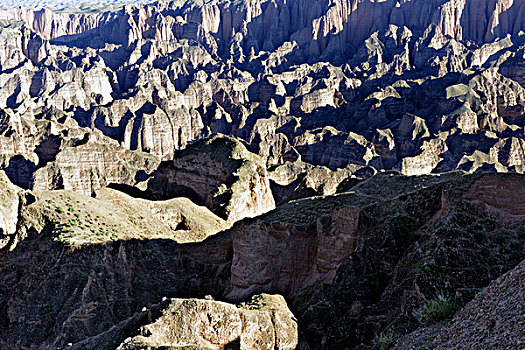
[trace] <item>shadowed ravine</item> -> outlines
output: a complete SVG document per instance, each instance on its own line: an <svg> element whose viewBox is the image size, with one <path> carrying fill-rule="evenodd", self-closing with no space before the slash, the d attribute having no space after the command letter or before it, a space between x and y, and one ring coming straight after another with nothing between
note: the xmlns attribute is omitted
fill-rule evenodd
<svg viewBox="0 0 525 350"><path fill-rule="evenodd" d="M523 332L515 326L525 323L520 290L525 256L525 0L385 0L269 0L215 1L170 1L77 5L39 9L10 6L0 9L0 350L66 349L319 350L332 349L516 349L522 347Z"/></svg>

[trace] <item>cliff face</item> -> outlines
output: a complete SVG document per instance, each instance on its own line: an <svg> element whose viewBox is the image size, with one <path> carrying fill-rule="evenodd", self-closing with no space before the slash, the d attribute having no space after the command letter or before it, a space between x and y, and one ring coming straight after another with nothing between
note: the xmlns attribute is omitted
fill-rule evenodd
<svg viewBox="0 0 525 350"><path fill-rule="evenodd" d="M0 349L94 348L111 349L181 347L243 349L371 349L393 345L395 335L409 334L433 317L444 318L469 302L480 289L525 259L523 247L525 201L525 154L525 2L521 0L333 0L162 1L155 4L34 10L21 8L0 11ZM448 307L447 315L427 315L436 302ZM442 333L434 344L455 344ZM199 331L187 332L189 323Z"/></svg>
<svg viewBox="0 0 525 350"><path fill-rule="evenodd" d="M518 176L500 177L496 175L485 175L472 182L464 183L459 174L450 174L424 180L419 184L417 179L412 185L403 184L400 189L389 183L397 181L395 175L380 174L352 188L351 193L344 193L328 198L315 197L291 202L279 207L278 210L256 219L242 221L233 227L234 247L234 258L232 268L232 295L241 296L262 290L275 290L288 295L296 293L311 286L331 282L344 259L362 247L370 220L380 220L381 214L375 211L377 206L397 206L398 197L407 189L413 197L408 201L416 203L423 200L422 196L428 196L429 202L436 199L437 203L423 205L420 210L430 210L426 214L435 222L442 220L454 209L451 205L459 205L463 202L478 205L491 214L501 218L507 216L512 220L521 220L525 210L523 196L525 189L522 178ZM462 197L458 198L448 195L444 185L454 188L462 188ZM264 247L264 251L250 249L254 244L259 247ZM260 266L266 267L260 271Z"/></svg>
<svg viewBox="0 0 525 350"><path fill-rule="evenodd" d="M313 349L370 346L382 342L383 334L406 334L421 326L421 314L430 303L442 297L457 308L466 305L480 289L524 259L523 236L525 187L523 174L466 174L457 172L436 176L407 177L390 171L352 185L347 192L292 201L256 218L246 218L212 237L206 237L230 225L207 210L181 198L159 201L134 198L110 189L98 190L94 199L72 191L11 191L13 204L19 198L17 210L12 209L12 220L17 229L7 233L7 245L0 248L0 310L2 328L0 339L1 349L63 347L70 343L74 350L92 347L117 348L163 347L189 344L197 348L219 348L225 345L249 349L255 344L284 349L307 346ZM207 299L168 299L206 296L242 303L237 306ZM291 315L282 297L249 297L260 292L282 294L297 320ZM439 342L452 342L456 340L440 336Z"/></svg>
<svg viewBox="0 0 525 350"><path fill-rule="evenodd" d="M275 208L275 202L270 187L268 174L260 158L247 150L243 144L232 138L218 136L210 139L200 141L189 146L184 150L175 155L173 161L162 163L148 182L148 187L144 194L147 198L164 199L185 196L191 199L197 204L204 205L218 215L232 223L246 217L254 217L267 212Z"/></svg>
<svg viewBox="0 0 525 350"><path fill-rule="evenodd" d="M364 1L294 1L213 2L200 5L192 2L118 6L106 11L13 9L0 10L2 48L0 82L3 131L1 148L3 169L9 166L6 158L21 154L27 164L19 165L29 179L43 164L35 150L51 132L41 120L49 120L55 128L81 127L98 130L127 150L147 152L165 161L194 141L219 133L245 140L249 150L259 155L270 170L325 166L333 171L357 166L399 170L405 174L437 173L456 169L523 172L524 157L525 98L523 76L522 1ZM132 184L126 177L121 182Z"/></svg>
<svg viewBox="0 0 525 350"><path fill-rule="evenodd" d="M522 1L506 0L477 1L439 0L372 1L342 0L331 2L323 0L308 2L304 0L282 1L257 0L246 2L212 2L200 6L190 1L173 4L161 2L151 6L137 6L128 5L107 13L70 13L66 10L56 13L48 9L35 10L23 8L0 10L0 19L23 21L34 31L47 40L54 39L72 40L85 34L102 36L111 33L109 40L129 45L146 36L164 40L169 39L158 23L161 14L172 11L185 21L197 24L199 29L226 43L233 41L246 41L256 50L273 51L287 41L296 41L306 55L319 55L328 50L333 54L344 51L347 46L356 48L375 31L387 29L389 25L421 30L431 26L436 27L440 32L457 40L472 40L478 43L486 43L510 34L517 34L525 28L525 23L521 15L524 5Z"/></svg>
<svg viewBox="0 0 525 350"><path fill-rule="evenodd" d="M20 202L19 189L15 186L13 186L7 177L4 172L0 172L1 199L0 212L0 249L7 245L9 240L9 236L15 233L18 220L18 214Z"/></svg>
<svg viewBox="0 0 525 350"><path fill-rule="evenodd" d="M139 171L152 172L158 163L156 158L147 154L129 151L119 147L113 140L109 140L101 135L93 134L85 134L83 140L74 145L57 150L55 159L36 171L32 180L32 188L36 190L47 190L62 189L71 190L90 195L99 189L113 183L133 185L137 182L136 178Z"/></svg>

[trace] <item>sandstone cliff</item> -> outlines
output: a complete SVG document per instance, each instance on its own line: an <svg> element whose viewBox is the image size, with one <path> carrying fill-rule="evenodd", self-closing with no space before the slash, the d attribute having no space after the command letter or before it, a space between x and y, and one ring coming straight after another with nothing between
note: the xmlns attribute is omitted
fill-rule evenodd
<svg viewBox="0 0 525 350"><path fill-rule="evenodd" d="M525 2L521 0L470 1L466 0L263 0L213 2L171 1L143 4L32 10L25 8L0 10L0 313L0 349L161 348L165 347L220 348L377 349L395 345L399 336L437 333L433 346L454 346L464 338L469 345L482 343L459 330L467 320L483 320L516 298L504 294L496 299L490 288L478 295L491 297L485 302L474 299L481 289L525 259L523 246L525 201L525 156ZM500 332L501 324L488 322L477 330ZM467 305L443 330L436 325ZM520 267L499 282L510 287ZM489 310L483 318L468 314L482 307ZM520 329L509 328L511 345ZM199 332L189 332L188 324L198 326Z"/></svg>
<svg viewBox="0 0 525 350"><path fill-rule="evenodd" d="M347 182L349 192L328 196L307 198L284 204L261 216L242 220L229 229L197 243L178 244L174 241L199 241L211 232L201 230L206 221L219 230L221 221L208 210L179 199L157 202L135 199L111 189L99 190L95 198L68 191L26 192L16 215L17 225L7 247L2 248L0 268L0 311L2 326L0 333L1 349L63 347L70 343L78 350L95 343L105 348L116 348L128 338L158 347L181 342L163 330L179 326L176 310L183 310L205 328L212 323L217 334L235 326L240 337L209 343L210 337L184 333L197 348L205 345L214 348L231 341L236 347L254 339L279 347L306 346L310 348L372 346L385 340L383 334L406 334L419 327L421 310L442 294L457 308L471 300L480 289L524 259L522 238L525 190L523 174L474 174L454 173L438 176L409 177L391 172L379 174L353 185ZM212 296L220 300L243 301L260 292L282 293L297 320L298 334L292 316L285 310L286 329L278 312L257 302L250 302L240 307L209 301L195 301L189 309L181 300L173 300L172 309L158 308L163 297L178 298ZM254 337L259 330L274 326L274 339ZM218 314L233 316L232 324L214 323ZM283 328L289 332L279 346L278 336ZM215 303L225 310L207 315Z"/></svg>
<svg viewBox="0 0 525 350"><path fill-rule="evenodd" d="M254 217L276 208L270 187L267 172L260 158L247 150L243 144L235 139L218 136L189 145L186 149L175 155L173 161L162 163L148 182L148 187L144 195L149 198L162 199L183 196L190 198L197 204L204 205L218 215L229 221L234 222L246 217Z"/></svg>
<svg viewBox="0 0 525 350"><path fill-rule="evenodd" d="M149 5L127 5L104 10L63 9L59 11L23 9L0 10L2 50L0 57L0 105L6 114L1 156L23 155L28 163L22 167L31 175L38 167L34 152L45 132L41 130L42 110L54 106L44 119L54 116L60 125L74 119L80 126L100 131L126 149L143 151L167 161L191 142L219 133L245 140L250 150L260 155L270 170L279 167L304 169L300 162L335 170L353 166L368 166L378 169L396 169L406 174L436 173L453 170L523 172L525 105L523 78L524 23L522 18L523 2L502 0L486 2L432 0L392 1L315 1L310 5L301 2L260 1L242 2L161 2Z"/></svg>

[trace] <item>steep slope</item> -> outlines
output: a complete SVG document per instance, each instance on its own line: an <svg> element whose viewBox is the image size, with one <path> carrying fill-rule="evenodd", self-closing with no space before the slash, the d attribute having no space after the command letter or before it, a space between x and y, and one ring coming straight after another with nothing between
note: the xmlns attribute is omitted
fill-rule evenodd
<svg viewBox="0 0 525 350"><path fill-rule="evenodd" d="M395 349L410 349L415 347L418 342L420 346L424 346L434 349L469 349L473 348L486 349L517 349L523 347L525 336L522 325L525 321L525 303L523 292L525 285L525 262L521 262L519 265L493 282L481 292L461 310L455 315L453 319L437 331L433 330L417 334L410 334L396 344Z"/></svg>
<svg viewBox="0 0 525 350"><path fill-rule="evenodd" d="M190 145L184 150L176 154L173 160L161 164L148 182L146 191L141 195L147 198L158 199L164 199L182 196L188 197L198 204L206 206L216 214L232 223L246 217L253 217L269 211L275 208L275 202L271 191L267 172L260 158L256 155L248 151L242 143L232 138L218 136L202 140Z"/></svg>
<svg viewBox="0 0 525 350"><path fill-rule="evenodd" d="M18 214L20 203L19 189L10 182L4 172L0 171L0 237L0 250L8 243L8 237L16 232L16 226L18 222Z"/></svg>
<svg viewBox="0 0 525 350"><path fill-rule="evenodd" d="M204 4L192 1L120 6L105 11L101 8L65 8L58 11L17 8L0 10L2 50L0 57L0 107L4 108L1 157L23 155L31 163L22 166L31 175L39 161L33 153L42 139L41 121L54 119L69 128L75 125L98 130L127 149L147 152L163 160L171 160L174 153L192 142L219 133L244 139L249 150L260 155L270 171L283 166L292 169L304 169L301 162L334 170L366 165L377 169L396 169L407 175L445 172L450 170L524 172L525 97L523 76L524 44L523 1L496 0L487 2L439 0L385 1L313 1L310 6L301 1L260 1L240 2L215 1Z"/></svg>
<svg viewBox="0 0 525 350"><path fill-rule="evenodd" d="M406 334L421 326L423 310L441 295L455 308L464 306L479 290L524 259L523 239L525 184L523 174L474 174L453 173L439 176L408 177L393 173L381 173L352 187L349 192L331 196L307 198L282 205L260 217L243 219L231 228L199 243L177 244L174 240L186 240L193 227L179 235L179 231L169 231L165 218L173 220L178 216L176 200L150 203L108 190L99 191L100 197L92 198L68 191L33 192L34 199L22 205L17 226L16 243L3 250L4 261L0 265L0 343L5 349L55 346L97 344L110 348L137 334L138 327L157 322L157 309L151 309L151 318L142 310L160 302L163 297L178 298L213 296L219 300L244 301L261 292L282 294L298 321L299 346L342 348L372 347L380 342L382 334ZM170 210L170 216L157 215L160 207ZM203 236L195 231L197 239Z"/></svg>
<svg viewBox="0 0 525 350"><path fill-rule="evenodd" d="M225 222L205 208L197 206L185 198L159 202L150 202L130 197L106 188L93 198L69 191L26 192L26 197L33 199L21 205L17 217L17 230L9 236L9 244L1 249L0 276L0 344L3 349L48 348L63 347L103 333L111 329L120 334L121 338L106 339L105 348L115 341L114 348L148 319L140 310L144 307L159 303L164 296L220 294L227 282L227 267L231 251L231 242L220 238L195 247L178 245L176 241L189 242L200 241L225 226Z"/></svg>
<svg viewBox="0 0 525 350"><path fill-rule="evenodd" d="M489 346L477 332L503 334L502 323L477 309L508 304L519 327L520 295L512 295L521 266L480 294L481 290L525 259L525 118L525 0L407 0L302 0L196 1L187 0L108 6L79 6L37 10L19 7L0 10L0 287L0 349L123 348L225 348L374 349L406 344L411 348L420 339L434 347ZM520 329L508 327L509 337L499 336L496 346L519 346ZM466 322L482 322L477 329L460 330ZM187 333L189 322L201 331ZM449 324L445 322L465 306Z"/></svg>
<svg viewBox="0 0 525 350"><path fill-rule="evenodd" d="M387 333L404 334L422 325L420 314L426 305L443 294L452 305L462 306L474 296L477 290L520 262L524 256L523 243L524 194L525 188L523 175L486 175L466 176L459 173L432 177L407 177L386 173L377 175L351 188L349 192L327 197L316 197L290 202L263 216L237 223L232 227L233 251L229 298L242 298L262 291L282 294L291 300L292 310L296 316L310 348L321 349L323 345L332 348L356 348L359 344L374 345L374 340Z"/></svg>

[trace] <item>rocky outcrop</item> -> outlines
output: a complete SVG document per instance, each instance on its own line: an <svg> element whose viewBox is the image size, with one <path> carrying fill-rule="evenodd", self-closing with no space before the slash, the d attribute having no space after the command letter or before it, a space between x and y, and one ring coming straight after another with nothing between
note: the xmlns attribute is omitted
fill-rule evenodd
<svg viewBox="0 0 525 350"><path fill-rule="evenodd" d="M226 285L227 267L231 258L231 241L227 237L209 240L197 246L181 245L175 242L201 241L215 228L219 229L223 222L205 208L198 207L186 199L152 203L144 200L136 200L113 190L106 189L98 192L97 199L69 191L34 191L20 206L16 232L9 236L9 245L1 250L0 279L2 326L0 341L2 349L62 347L68 346L87 340L104 348L115 348L137 328L148 323L147 313L142 313L141 309L157 303L166 295L179 295L187 293L194 295L201 293L219 295ZM29 328L33 329L30 337L22 336ZM29 288L36 280L40 288ZM86 349L86 345L78 345L78 349Z"/></svg>
<svg viewBox="0 0 525 350"><path fill-rule="evenodd" d="M221 217L232 223L246 217L254 217L275 208L275 204L271 191L267 172L258 156L248 151L242 143L232 138L219 136L196 142L177 154L172 161L162 163L148 183L148 187L145 194L149 198L163 199L181 196L185 196L193 200L196 204L204 205Z"/></svg>
<svg viewBox="0 0 525 350"><path fill-rule="evenodd" d="M32 203L28 203L24 200L24 210L20 214L18 204L18 199L12 198L11 209L6 200L6 208L11 210L6 217L9 221L9 234L14 237L11 249L24 237L24 233L19 230L15 233L15 226L19 215L31 225L31 229L41 232L46 226L52 226L52 234L58 235L58 239L74 245L133 239L170 239L181 243L202 241L209 236L228 228L227 223L212 213L206 208L198 206L185 198L177 198L165 201L150 201L131 197L119 191L111 189L101 189L96 192L94 198L70 191L35 191L31 193ZM11 196L17 193L12 190L4 193Z"/></svg>
<svg viewBox="0 0 525 350"><path fill-rule="evenodd" d="M442 292L451 297L450 304L462 306L476 294L476 287L464 289L466 284L484 286L499 273L501 267L504 271L518 263L523 255L520 239L523 214L520 192L523 188L523 176L495 174L469 176L459 173L430 177L407 177L389 173L381 173L351 187L348 192L332 196L307 198L284 204L268 214L236 223L231 230L233 245L230 286L227 291L229 298L240 299L263 291L281 293L289 298L298 309L298 315L306 324L308 344L329 344L335 348L368 342L388 331L397 333L418 327L421 309ZM468 274L460 267L468 262L483 265L488 275L478 275L479 267ZM481 251L491 251L491 262L482 263ZM458 231L463 232L461 243L454 237ZM331 331L327 335L326 324L330 324Z"/></svg>
<svg viewBox="0 0 525 350"><path fill-rule="evenodd" d="M218 301L193 299L173 299L169 301L169 305L155 322L141 328L140 333L144 334L125 340L118 349L139 349L147 347L152 349L183 346L198 349L221 349L236 341L240 349L295 349L298 342L297 324L284 299L278 295L261 294L253 297L248 303L237 306Z"/></svg>
<svg viewBox="0 0 525 350"><path fill-rule="evenodd" d="M76 144L59 149L54 160L36 171L33 178L33 188L40 191L45 190L63 189L75 191L89 195L98 189L114 183L133 185L137 182L137 175L139 171L151 173L158 163L156 158L148 154L131 151L119 147L117 143L100 134L94 133L86 133Z"/></svg>
<svg viewBox="0 0 525 350"><path fill-rule="evenodd" d="M188 341L196 348L228 346L250 348L256 344L287 348L306 346L319 350L325 345L334 348L375 345L388 333L407 334L420 326L420 314L427 304L442 295L456 307L463 307L482 288L523 260L523 175L450 173L442 175L409 177L392 172L382 172L365 180L344 182L336 195L305 198L278 206L275 210L255 218L245 218L229 229L207 238L212 229L228 223L184 198L156 202L135 198L112 189L98 190L95 198L69 191L26 191L20 204L16 232L10 236L9 249L3 248L0 269L0 311L2 326L0 344L7 349L26 347L116 348L127 339L157 347ZM262 298L236 306L208 300L168 299L171 305L159 305L163 297L183 298L211 295L218 299L240 302L262 292L283 294L298 320L296 325L280 297ZM187 323L200 324L202 332L168 332ZM40 288L29 288L37 282Z"/></svg>
<svg viewBox="0 0 525 350"><path fill-rule="evenodd" d="M343 193L329 197L314 197L292 202L279 206L277 210L257 218L240 222L232 227L234 254L233 258L230 297L239 298L263 291L274 291L288 295L296 295L312 286L331 283L344 259L360 249L365 239L364 235L367 218L378 215L374 208L396 202L399 195L406 190L413 193L413 201L418 201L418 192L425 188L437 195L446 183L456 188L461 180L460 174L431 178L420 182L415 180L413 186L398 188L392 187L380 189L382 179L386 182L392 181L387 174L380 174L351 188L350 193ZM485 210L500 218L510 216L506 220L519 220L525 212L523 206L523 178L519 176L514 177L488 174L467 185L471 192L464 193L460 199L449 200L455 202L468 202L484 204ZM431 204L445 208L448 204L444 202ZM427 215L448 215L448 212L438 212ZM254 245L261 248L253 250Z"/></svg>
<svg viewBox="0 0 525 350"><path fill-rule="evenodd" d="M525 103L522 74L524 36L521 15L522 3L499 0L476 7L473 2L436 0L335 2L320 0L308 5L298 0L289 3L264 1L204 4L167 2L121 6L65 9L60 11L21 9L0 10L0 18L4 18L0 40L5 43L0 60L0 107L5 109L16 132L1 143L2 155L23 155L28 173L38 166L34 151L45 134L39 121L54 115L59 125L73 118L80 126L99 130L126 149L146 152L169 162L177 151L196 141L218 133L243 139L271 170L280 167L303 169L302 162L335 170L364 165L379 169L396 169L407 175L437 173L454 170L523 172L523 135ZM52 105L53 112L41 113Z"/></svg>
<svg viewBox="0 0 525 350"><path fill-rule="evenodd" d="M333 280L321 290L317 287L305 288L295 300L300 310L294 313L308 325L309 341L316 344L323 343L335 348L345 346L356 347L364 342L372 348L393 345L397 336L421 327L421 323L433 323L452 316L455 310L465 305L484 286L520 262L523 255L522 229L524 213L519 192L523 187L523 177L509 174L466 176L449 174L433 178L407 178L392 176L388 181L383 174L362 182L350 190L361 200L369 200L377 196L386 201L362 209L358 230L362 238L359 248L342 261ZM493 200L499 196L508 197L509 206ZM234 261L241 261L244 254L234 249ZM325 322L332 324L330 334L326 334L326 326L319 325ZM497 196L491 195L498 184L503 185ZM476 266L468 273L464 267L472 263ZM338 207L322 206L333 213ZM274 285L275 292L283 287ZM232 279L235 268L235 262L232 266ZM295 285L290 279L289 289Z"/></svg>
<svg viewBox="0 0 525 350"><path fill-rule="evenodd" d="M112 206L114 212L126 215L128 219L124 217L123 221L127 221L137 228L133 237L144 237L143 232L150 232L146 235L153 234L154 238L162 238L173 239L180 243L188 243L201 241L229 227L227 222L212 213L209 209L195 204L190 200L183 197L162 201L151 201L129 196L119 191L106 188L96 191L96 198ZM121 235L123 230L119 230ZM120 240L124 236L119 236Z"/></svg>
<svg viewBox="0 0 525 350"><path fill-rule="evenodd" d="M344 168L333 171L326 167L322 166L313 166L308 163L298 161L293 163L289 162L275 168L269 174L271 181L272 191L278 203L284 203L296 199L315 196L331 195L343 189L352 187L359 182L374 175L377 171L372 167L350 165Z"/></svg>
<svg viewBox="0 0 525 350"><path fill-rule="evenodd" d="M0 204L0 250L9 243L9 236L15 234L18 221L20 199L19 194L20 189L13 185L11 183L4 172L0 171Z"/></svg>

